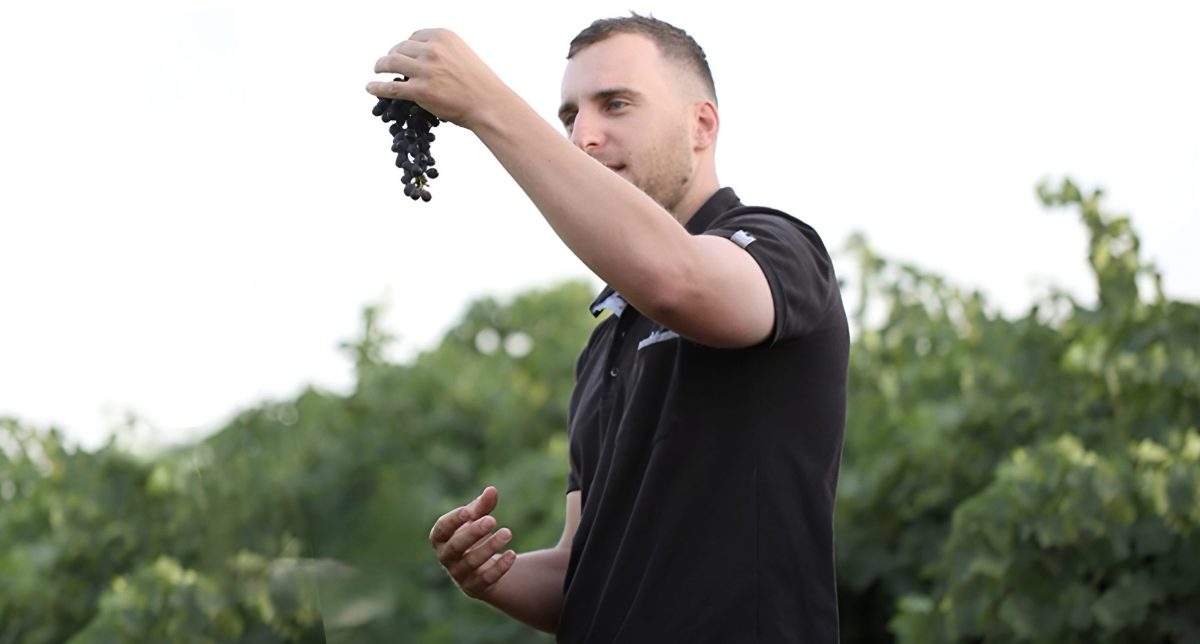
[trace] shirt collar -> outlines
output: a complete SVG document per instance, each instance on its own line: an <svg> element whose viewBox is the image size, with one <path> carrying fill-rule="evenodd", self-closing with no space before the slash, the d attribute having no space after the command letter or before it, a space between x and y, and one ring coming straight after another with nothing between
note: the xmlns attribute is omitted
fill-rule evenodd
<svg viewBox="0 0 1200 644"><path fill-rule="evenodd" d="M704 233L719 215L742 205L738 197L731 187L724 187L715 192L697 211L688 221L686 228L690 234L695 235Z"/></svg>

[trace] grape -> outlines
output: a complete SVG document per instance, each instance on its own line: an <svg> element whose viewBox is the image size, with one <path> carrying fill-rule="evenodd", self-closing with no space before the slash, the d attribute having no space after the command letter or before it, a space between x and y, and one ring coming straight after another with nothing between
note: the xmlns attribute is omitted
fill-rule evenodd
<svg viewBox="0 0 1200 644"><path fill-rule="evenodd" d="M391 99L381 98L379 100L372 110L373 116L383 116L390 106L391 104Z"/></svg>
<svg viewBox="0 0 1200 644"><path fill-rule="evenodd" d="M383 123L390 123L389 133L392 137L391 151L397 154L395 165L403 171L404 195L414 200L430 201L432 196L428 188L428 181L438 177L439 171L433 168L434 160L430 153L430 144L436 138L430 130L442 123L439 118L413 102L401 99L380 98L372 110L373 115L382 119ZM405 77L397 77L394 81L405 82Z"/></svg>

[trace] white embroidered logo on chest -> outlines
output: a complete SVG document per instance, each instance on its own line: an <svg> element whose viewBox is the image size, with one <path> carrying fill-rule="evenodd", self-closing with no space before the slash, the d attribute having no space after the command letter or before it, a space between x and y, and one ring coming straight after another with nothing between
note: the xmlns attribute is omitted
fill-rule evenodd
<svg viewBox="0 0 1200 644"><path fill-rule="evenodd" d="M668 329L658 329L644 339L640 341L637 347L639 351L648 346L661 342L677 338L680 336L677 333Z"/></svg>

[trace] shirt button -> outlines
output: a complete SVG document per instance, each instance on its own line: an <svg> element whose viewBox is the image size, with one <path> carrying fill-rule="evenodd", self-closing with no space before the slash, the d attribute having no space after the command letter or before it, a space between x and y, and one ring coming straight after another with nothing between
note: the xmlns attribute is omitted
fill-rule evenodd
<svg viewBox="0 0 1200 644"><path fill-rule="evenodd" d="M615 367L613 367L610 371L609 373L610 377L616 378L619 374L619 369Z"/></svg>

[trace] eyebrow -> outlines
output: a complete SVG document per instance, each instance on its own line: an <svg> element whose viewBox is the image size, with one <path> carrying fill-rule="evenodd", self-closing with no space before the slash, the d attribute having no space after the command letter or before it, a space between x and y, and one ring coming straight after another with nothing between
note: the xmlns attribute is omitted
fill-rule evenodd
<svg viewBox="0 0 1200 644"><path fill-rule="evenodd" d="M616 87L597 91L589 96L588 100L592 102L603 102L618 96L627 96L636 100L642 97L642 93L627 87ZM558 112L559 121L563 121L567 115L578 111L578 105L571 101L567 101L562 104Z"/></svg>

